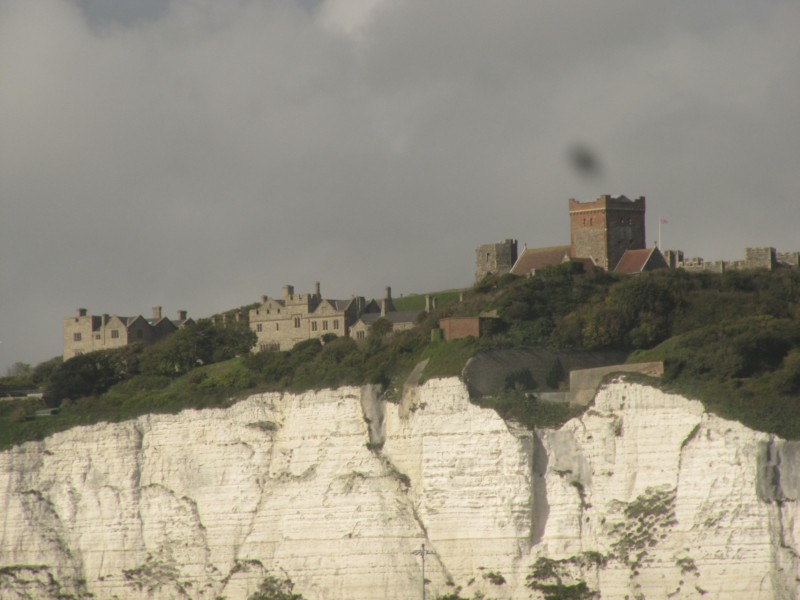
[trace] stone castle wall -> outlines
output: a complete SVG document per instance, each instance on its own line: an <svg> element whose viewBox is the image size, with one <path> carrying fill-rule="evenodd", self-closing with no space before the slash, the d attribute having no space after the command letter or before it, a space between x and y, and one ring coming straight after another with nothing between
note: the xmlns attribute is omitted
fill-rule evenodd
<svg viewBox="0 0 800 600"><path fill-rule="evenodd" d="M517 240L507 239L502 242L482 245L476 249L476 265L475 282L481 281L488 274L502 274L510 271L517 259L518 255L518 244Z"/></svg>

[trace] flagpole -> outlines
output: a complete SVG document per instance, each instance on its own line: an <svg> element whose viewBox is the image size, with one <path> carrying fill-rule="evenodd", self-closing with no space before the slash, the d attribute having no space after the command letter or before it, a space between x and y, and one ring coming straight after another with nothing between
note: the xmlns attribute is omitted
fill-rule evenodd
<svg viewBox="0 0 800 600"><path fill-rule="evenodd" d="M658 231L658 241L657 245L660 251L662 250L661 237L661 233L662 223L663 219L659 214L658 224L659 222Z"/></svg>

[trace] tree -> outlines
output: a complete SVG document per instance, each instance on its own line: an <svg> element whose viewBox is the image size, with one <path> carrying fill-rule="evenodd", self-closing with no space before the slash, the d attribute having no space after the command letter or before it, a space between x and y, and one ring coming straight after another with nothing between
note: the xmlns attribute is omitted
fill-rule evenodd
<svg viewBox="0 0 800 600"><path fill-rule="evenodd" d="M529 368L522 368L516 369L508 373L505 378L504 385L504 390L513 390L517 391L532 390L536 388L537 384Z"/></svg>
<svg viewBox="0 0 800 600"><path fill-rule="evenodd" d="M115 349L92 352L76 356L60 364L54 368L46 385L45 394L45 401L48 406L57 406L65 399L75 399L102 394L113 385L138 373L138 355L142 349L138 344Z"/></svg>
<svg viewBox="0 0 800 600"><path fill-rule="evenodd" d="M9 377L24 377L32 375L32 368L29 364L17 361L10 367L8 367L6 374Z"/></svg>
<svg viewBox="0 0 800 600"><path fill-rule="evenodd" d="M294 585L290 578L286 577L282 579L269 574L261 583L257 591L249 596L247 600L304 600L303 595L293 593Z"/></svg>

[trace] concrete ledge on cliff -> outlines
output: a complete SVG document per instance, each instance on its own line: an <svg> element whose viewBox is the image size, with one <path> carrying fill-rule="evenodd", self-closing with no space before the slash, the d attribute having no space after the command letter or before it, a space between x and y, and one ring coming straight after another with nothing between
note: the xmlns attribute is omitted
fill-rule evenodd
<svg viewBox="0 0 800 600"><path fill-rule="evenodd" d="M600 384L607 375L614 373L637 373L656 377L660 377L663 373L663 362L649 362L645 363L622 364L570 371L570 401L575 404L586 406L593 400Z"/></svg>

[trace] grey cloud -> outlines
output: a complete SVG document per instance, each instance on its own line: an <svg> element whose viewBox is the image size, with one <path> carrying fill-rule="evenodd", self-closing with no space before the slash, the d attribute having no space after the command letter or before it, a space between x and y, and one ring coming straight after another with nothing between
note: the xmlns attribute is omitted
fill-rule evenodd
<svg viewBox="0 0 800 600"><path fill-rule="evenodd" d="M155 303L201 316L277 293L284 282L309 290L317 279L331 296L376 295L388 284L398 293L469 285L475 245L511 236L534 245L567 241L566 199L617 193L648 196L649 240L655 240L658 214L669 218L664 243L710 258L738 257L747 244L799 249L793 224L798 222L796 160L800 138L797 118L800 10L795 2L730 3L678 2L519 2L383 0L352 36L329 27L321 20L327 6L316 2L172 0L136 3L107 0L0 0L0 302L2 306L0 368L19 360L35 362L59 353L60 319L81 304L94 312L140 313ZM596 149L604 167L602 182L576 177L565 155L575 141Z"/></svg>

